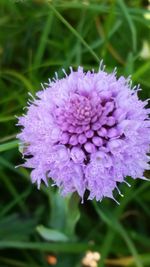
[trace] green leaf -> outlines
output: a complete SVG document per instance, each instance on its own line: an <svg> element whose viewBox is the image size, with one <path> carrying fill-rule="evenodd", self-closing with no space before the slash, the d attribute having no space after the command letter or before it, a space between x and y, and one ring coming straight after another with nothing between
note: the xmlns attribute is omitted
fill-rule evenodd
<svg viewBox="0 0 150 267"><path fill-rule="evenodd" d="M80 217L79 204L80 199L78 195L77 194L73 194L70 198L68 203L67 216L67 221L66 230L65 232L69 235L67 236L74 237L75 233L75 228L78 221Z"/></svg>
<svg viewBox="0 0 150 267"><path fill-rule="evenodd" d="M55 241L55 242L59 241L60 242L64 242L68 241L68 237L64 234L61 232L57 230L52 229L44 227L43 225L39 225L41 226L37 226L37 228L36 228L38 232L41 236L42 237L46 240L51 241Z"/></svg>
<svg viewBox="0 0 150 267"><path fill-rule="evenodd" d="M51 207L50 220L50 225L54 230L54 228L60 231L61 232L65 228L67 216L66 215L66 199L61 196L56 190L56 192L52 192L52 190L49 195L50 207Z"/></svg>

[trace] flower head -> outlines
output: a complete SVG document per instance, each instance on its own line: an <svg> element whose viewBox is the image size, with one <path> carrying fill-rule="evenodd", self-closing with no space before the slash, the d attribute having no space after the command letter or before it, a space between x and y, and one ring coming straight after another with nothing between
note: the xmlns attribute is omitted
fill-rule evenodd
<svg viewBox="0 0 150 267"><path fill-rule="evenodd" d="M36 94L37 98L29 103L27 114L19 118L18 125L22 126L22 132L17 136L20 140L24 148L23 154L26 159L24 166L33 169L31 173L32 182L37 182L39 188L42 179L47 185L47 179L52 178L55 185L61 188L62 195L77 191L82 199L86 189L89 191L89 199L93 199L100 200L104 197L108 197L113 198L113 191L117 186L117 182L124 182L127 175L134 178L143 178L143 171L149 168L148 163L149 159L147 155L149 149L150 133L150 126L148 114L150 110L145 108L148 102L139 100L138 95L139 86L131 89L131 80L121 77L117 80L115 72L109 74L102 69L95 73L92 71L84 72L80 66L76 72L71 69L71 73L64 78L60 79L57 78L47 84L46 88Z"/></svg>

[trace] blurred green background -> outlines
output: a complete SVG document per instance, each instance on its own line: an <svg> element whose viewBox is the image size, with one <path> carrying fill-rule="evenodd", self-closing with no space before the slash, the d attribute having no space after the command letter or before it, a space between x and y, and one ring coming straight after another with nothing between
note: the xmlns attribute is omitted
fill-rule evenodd
<svg viewBox="0 0 150 267"><path fill-rule="evenodd" d="M150 11L150 2L145 0L105 0L101 1L79 0L74 1L10 0L0 0L0 7L0 150L0 267L46 267L50 266L63 267L81 267L85 261L85 255L89 250L98 252L101 256L100 261L88 261L86 266L94 267L99 266L134 266L139 267L150 266L150 183L145 181L133 181L129 177L130 187L120 185L120 189L125 196L119 199L121 206L116 205L112 200L105 199L100 203L86 201L83 205L75 194L64 199L59 194L56 189L43 186L38 190L30 181L30 171L22 168L14 168L22 162L15 137L19 130L15 125L17 121L15 117L22 114L28 98L28 92L34 93L41 88L41 84L54 76L55 70L62 77L62 67L68 72L69 65L75 68L80 64L86 69L98 69L100 59L104 60L107 71L112 71L116 65L119 75L132 76L133 84L140 83L143 90L140 94L141 99L150 98ZM145 175L149 178L149 172Z"/></svg>

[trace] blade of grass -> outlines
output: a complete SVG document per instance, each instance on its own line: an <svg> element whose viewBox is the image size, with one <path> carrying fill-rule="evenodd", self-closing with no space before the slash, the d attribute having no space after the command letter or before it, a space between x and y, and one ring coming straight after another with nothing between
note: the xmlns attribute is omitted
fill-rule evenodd
<svg viewBox="0 0 150 267"><path fill-rule="evenodd" d="M31 191L31 187L29 188L28 189L13 200L7 205L2 210L0 213L0 217L1 217L5 215L9 212L10 212L11 209L14 208L15 205L17 204L29 195Z"/></svg>
<svg viewBox="0 0 150 267"><path fill-rule="evenodd" d="M134 199L135 196L137 196L145 190L150 186L150 183L145 183L141 186L135 190L134 186L135 184L135 180L134 182L130 188L126 188L125 196L122 200L121 205L116 208L115 212L115 216L118 220L120 218L125 208L132 199ZM113 232L111 228L108 228L108 230L105 236L105 239L102 246L100 251L101 255L101 260L99 264L99 267L103 267L106 265L104 265L105 263L104 262L107 257L107 256L112 245L112 243L115 237L115 232Z"/></svg>
<svg viewBox="0 0 150 267"><path fill-rule="evenodd" d="M69 2L65 1L67 2L55 4L55 7L59 8L63 10L68 9L81 9L86 8L87 10L91 10L96 12L96 10L99 14L99 12L103 13L107 12L105 13L109 12L109 7L104 4L97 4L87 3L87 4L83 2L79 1L80 2L71 2L71 1Z"/></svg>
<svg viewBox="0 0 150 267"><path fill-rule="evenodd" d="M134 257L122 257L124 258L114 259L108 259L105 261L107 265L108 264L110 266L116 266L114 267L120 266L118 267L122 266L125 267L123 266L134 267L135 265L135 261ZM149 266L150 262L150 256L149 254L145 254L143 255L139 255L139 257L141 261L144 266Z"/></svg>
<svg viewBox="0 0 150 267"><path fill-rule="evenodd" d="M118 31L122 24L121 20L117 20L115 24L111 29L111 30L108 35L108 40ZM106 39L103 38L99 39L91 43L90 47L93 49L97 48L98 47L102 46L105 40ZM85 47L83 50L83 54L85 52L87 52L87 50Z"/></svg>
<svg viewBox="0 0 150 267"><path fill-rule="evenodd" d="M141 244L148 248L150 247L150 240L148 236L143 235L136 232L130 231L130 234L134 241L135 240L137 244L138 241L140 245Z"/></svg>
<svg viewBox="0 0 150 267"><path fill-rule="evenodd" d="M149 70L150 70L150 61L149 61L145 63L132 75L132 79L135 81L139 79L143 74Z"/></svg>
<svg viewBox="0 0 150 267"><path fill-rule="evenodd" d="M21 249L37 250L44 251L58 252L69 253L81 253L86 251L90 249L90 250L94 250L98 249L94 245L86 243L71 243L73 242L67 243L57 243L39 242L27 242L9 241L0 241L0 249L12 248Z"/></svg>
<svg viewBox="0 0 150 267"><path fill-rule="evenodd" d="M17 133L15 134L14 134L0 138L0 143L2 143L9 140L14 139L16 137Z"/></svg>
<svg viewBox="0 0 150 267"><path fill-rule="evenodd" d="M8 75L12 76L17 79L21 81L27 89L28 90L32 93L34 92L33 86L32 85L28 79L23 75L14 70L3 70L5 71L1 71L1 75Z"/></svg>
<svg viewBox="0 0 150 267"><path fill-rule="evenodd" d="M105 213L99 208L97 203L94 201L93 203L96 211L100 218L101 219L110 227L114 230L118 232L122 237L126 243L129 249L135 260L135 263L137 267L143 267L143 266L142 262L141 262L135 247L132 241L129 237L127 233L123 227L116 218L111 216L111 218Z"/></svg>
<svg viewBox="0 0 150 267"><path fill-rule="evenodd" d="M95 12L104 14L105 13L109 13L111 10L109 6L110 5L102 4L104 3L100 4L92 3L93 2L88 3L79 1L80 2L74 2L69 1L71 2L57 3L55 3L55 7L63 10L70 9L78 9L87 8L85 9L90 10L95 11ZM135 7L127 7L128 11L131 15L142 15L142 16L146 13L150 13L150 11L145 9L142 7L137 8ZM115 13L119 15L120 15L120 11L116 7Z"/></svg>
<svg viewBox="0 0 150 267"><path fill-rule="evenodd" d="M1 178L6 186L7 189L13 197L15 201L16 200L18 199L20 195L17 191L15 187L11 181L5 174L1 169ZM27 208L23 201L22 200L21 198L19 202L17 202L17 203L21 210L25 213L27 213Z"/></svg>
<svg viewBox="0 0 150 267"><path fill-rule="evenodd" d="M18 141L16 140L2 144L0 144L0 152L4 152L4 151L12 149L17 147L18 145Z"/></svg>
<svg viewBox="0 0 150 267"><path fill-rule="evenodd" d="M118 4L129 26L131 33L132 37L132 41L133 51L135 52L137 48L137 42L136 29L133 22L128 9L126 6L126 5L123 0L118 0Z"/></svg>
<svg viewBox="0 0 150 267"><path fill-rule="evenodd" d="M52 9L55 14L60 20L72 33L73 34L79 39L82 44L86 47L93 57L99 64L100 60L98 56L96 54L91 48L88 44L82 37L70 24L56 9L52 4L49 4L49 7Z"/></svg>
<svg viewBox="0 0 150 267"><path fill-rule="evenodd" d="M12 259L8 258L10 259L4 257L0 257L0 262L4 263L5 264L6 262L7 266L20 267L41 267L39 265L35 264L32 262L32 266L29 262L27 263L26 263L16 260Z"/></svg>
<svg viewBox="0 0 150 267"><path fill-rule="evenodd" d="M103 44L102 54L102 58L104 58L106 54L107 49L114 58L115 60L119 62L119 63L124 65L125 63L125 62L118 52L117 51L108 40L109 39L109 35L107 33L105 37L105 33L102 25L98 16L95 20L96 24L97 30L100 36L103 40L104 46Z"/></svg>
<svg viewBox="0 0 150 267"><path fill-rule="evenodd" d="M53 16L53 12L50 12L48 16L47 20L43 28L44 29L42 33L39 41L39 45L37 49L34 61L33 66L37 66L41 64L42 59L44 52L45 48L46 48L48 36L50 32L52 26Z"/></svg>
<svg viewBox="0 0 150 267"><path fill-rule="evenodd" d="M82 50L81 42L78 38L78 41L76 45L76 64L79 65L81 64ZM79 34L83 36L83 35L82 33L85 20L85 10L83 10L81 14L81 17L78 25L78 29L77 29L79 33Z"/></svg>
<svg viewBox="0 0 150 267"><path fill-rule="evenodd" d="M15 117L13 116L8 116L4 117L0 117L0 122L4 122L12 120L15 120Z"/></svg>

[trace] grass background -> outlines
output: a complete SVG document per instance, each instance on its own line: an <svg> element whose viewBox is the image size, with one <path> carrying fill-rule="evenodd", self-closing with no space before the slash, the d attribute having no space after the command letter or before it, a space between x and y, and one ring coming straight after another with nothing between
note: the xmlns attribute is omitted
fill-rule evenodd
<svg viewBox="0 0 150 267"><path fill-rule="evenodd" d="M132 75L133 84L141 84L143 90L140 94L141 100L150 97L149 85L150 81L150 13L148 13L148 1L136 0L98 0L71 1L9 0L0 0L0 7L0 149L0 267L7 267L11 266L18 267L45 267L50 266L47 259L47 255L55 255L57 259L56 267L80 267L83 256L87 250L98 251L102 256L97 266L134 266L139 267L150 266L150 192L150 183L143 181L132 181L129 177L129 181L132 185L130 188L121 184L120 188L125 196L119 199L121 206L116 205L113 201L106 199L99 203L87 201L82 205L76 195L63 199L56 189L42 186L40 191L30 183L30 175L28 170L21 168L15 169L14 166L22 162L15 138L17 132L15 115L21 115L28 98L28 92L34 93L41 88L40 83L45 81L54 76L55 70L62 77L62 67L68 72L69 65L75 67L82 65L86 69L99 69L99 60L103 58L107 71L112 71L116 65L118 69L118 75ZM145 175L149 178L149 172Z"/></svg>

